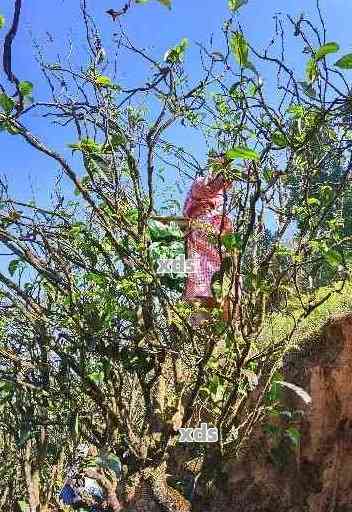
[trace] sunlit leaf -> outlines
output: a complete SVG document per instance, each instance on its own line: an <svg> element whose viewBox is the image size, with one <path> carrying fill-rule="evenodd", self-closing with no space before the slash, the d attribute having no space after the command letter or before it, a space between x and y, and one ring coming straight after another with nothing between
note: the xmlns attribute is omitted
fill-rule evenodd
<svg viewBox="0 0 352 512"><path fill-rule="evenodd" d="M20 91L23 96L28 96L32 94L33 90L33 85L31 82L27 81L20 81L18 87Z"/></svg>
<svg viewBox="0 0 352 512"><path fill-rule="evenodd" d="M242 147L238 146L231 149L226 152L226 158L230 160L241 159L246 159L251 160L258 161L260 157L256 151L246 147Z"/></svg>
<svg viewBox="0 0 352 512"><path fill-rule="evenodd" d="M104 372L100 371L96 371L88 375L89 378L96 384L101 384L104 380Z"/></svg>
<svg viewBox="0 0 352 512"><path fill-rule="evenodd" d="M113 87L113 84L110 78L106 76L102 75L100 75L94 79L95 83L98 87Z"/></svg>
<svg viewBox="0 0 352 512"><path fill-rule="evenodd" d="M311 206L315 206L319 207L321 204L321 203L318 198L313 197L309 197L307 200L307 203Z"/></svg>
<svg viewBox="0 0 352 512"><path fill-rule="evenodd" d="M312 83L317 79L319 72L318 66L315 60L313 58L309 60L306 67L306 76L309 83Z"/></svg>
<svg viewBox="0 0 352 512"><path fill-rule="evenodd" d="M0 29L2 29L5 25L5 17L2 15L0 15Z"/></svg>
<svg viewBox="0 0 352 512"><path fill-rule="evenodd" d="M352 53L348 54L347 54L340 59L334 65L342 69L352 69Z"/></svg>
<svg viewBox="0 0 352 512"><path fill-rule="evenodd" d="M248 0L228 0L228 5L229 9L233 12L235 12L242 7L242 6L247 4L248 2Z"/></svg>
<svg viewBox="0 0 352 512"><path fill-rule="evenodd" d="M291 105L287 110L288 113L293 115L294 118L299 119L303 117L305 113L305 108L301 105Z"/></svg>
<svg viewBox="0 0 352 512"><path fill-rule="evenodd" d="M248 60L248 44L245 38L241 32L237 32L233 34L233 35L230 41L230 46L233 53L235 57L239 64L243 67L247 64Z"/></svg>
<svg viewBox="0 0 352 512"><path fill-rule="evenodd" d="M339 46L336 42L330 42L323 45L317 50L315 52L315 60L318 61L324 58L326 55L337 52L339 50Z"/></svg>
<svg viewBox="0 0 352 512"><path fill-rule="evenodd" d="M177 63L181 63L183 60L185 52L188 46L188 40L187 38L183 38L180 43L173 48L169 49L165 54L164 57L164 61L173 64Z"/></svg>

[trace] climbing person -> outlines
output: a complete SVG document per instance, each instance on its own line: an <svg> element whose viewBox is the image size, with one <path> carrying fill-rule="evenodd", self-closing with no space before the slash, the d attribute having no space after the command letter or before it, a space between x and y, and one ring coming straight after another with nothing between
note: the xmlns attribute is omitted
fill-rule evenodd
<svg viewBox="0 0 352 512"><path fill-rule="evenodd" d="M187 301L196 305L200 310L191 316L191 323L196 327L210 318L210 311L214 308L219 306L223 308L224 320L229 321L231 316L231 292L219 302L213 292L213 284L214 278L223 267L223 254L220 240L223 235L233 233L233 225L225 210L225 195L232 185L232 181L224 176L224 170L229 168L230 162L225 155L209 155L209 173L205 176L201 176L195 179L186 197L183 213L188 220L188 230L185 235L187 259L193 262L193 271L187 275L184 297Z"/></svg>
<svg viewBox="0 0 352 512"><path fill-rule="evenodd" d="M113 454L103 453L99 454L97 449L93 446L83 445L79 445L76 452L73 463L68 471L66 481L59 495L59 499L66 505L71 506L74 510L78 510L82 512L118 512L124 510L116 496L117 481L121 471L121 463L117 456Z"/></svg>

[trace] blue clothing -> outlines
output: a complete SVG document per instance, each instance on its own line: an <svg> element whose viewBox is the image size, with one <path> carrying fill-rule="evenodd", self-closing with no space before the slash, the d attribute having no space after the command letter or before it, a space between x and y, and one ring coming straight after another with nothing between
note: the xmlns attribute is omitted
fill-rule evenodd
<svg viewBox="0 0 352 512"><path fill-rule="evenodd" d="M90 512L101 512L99 505L105 498L105 492L95 479L85 476L84 472L85 460L85 456L77 456L75 464L70 468L66 482L59 495L59 499L66 505L72 506L76 504L84 504L89 496L89 503L93 498L94 504L84 509ZM118 476L121 472L121 461L115 454L106 454L93 458L91 467L99 468L100 470L107 469L111 470Z"/></svg>
<svg viewBox="0 0 352 512"><path fill-rule="evenodd" d="M71 505L79 501L79 496L70 485L65 484L65 485L61 491L59 497L60 501L61 499L65 505Z"/></svg>

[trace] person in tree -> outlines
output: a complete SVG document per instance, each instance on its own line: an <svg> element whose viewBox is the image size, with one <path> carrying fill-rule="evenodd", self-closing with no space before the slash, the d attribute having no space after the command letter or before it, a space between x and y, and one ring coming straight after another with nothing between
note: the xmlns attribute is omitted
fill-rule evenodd
<svg viewBox="0 0 352 512"><path fill-rule="evenodd" d="M60 493L59 498L65 505L69 505L73 509L82 512L121 512L123 508L116 495L117 482L121 471L121 464L119 458L113 454L103 453L99 453L95 446L80 445L77 449L73 463L69 469L65 483Z"/></svg>
<svg viewBox="0 0 352 512"><path fill-rule="evenodd" d="M209 155L209 171L207 175L196 178L187 194L184 206L183 213L188 220L188 230L185 237L187 258L193 262L193 272L188 274L184 293L184 297L187 301L195 304L208 311L219 305L223 307L225 320L230 320L231 292L219 303L215 297L213 291L214 278L224 271L224 256L220 242L222 235L233 233L233 225L225 210L225 204L226 192L232 187L232 181L224 176L224 170L229 169L230 161L223 155ZM192 321L196 327L210 316L207 312L201 312L192 316Z"/></svg>

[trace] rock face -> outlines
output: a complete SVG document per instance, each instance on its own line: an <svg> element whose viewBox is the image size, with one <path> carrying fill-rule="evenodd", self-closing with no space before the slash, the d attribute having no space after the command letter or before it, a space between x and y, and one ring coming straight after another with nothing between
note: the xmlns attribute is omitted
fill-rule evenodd
<svg viewBox="0 0 352 512"><path fill-rule="evenodd" d="M284 455L283 460L275 460L272 443L265 432L259 428L254 436L253 444L243 460L230 465L226 469L227 479L206 507L202 506L199 510L212 512L352 512L352 313L331 319L314 338L306 341L301 350L289 353L284 362L284 380L306 389L313 400L308 406L293 391L285 390L283 399L286 410L303 411L293 425L300 433L299 446L294 449L286 435L283 439L276 453ZM282 432L288 425L281 423Z"/></svg>

